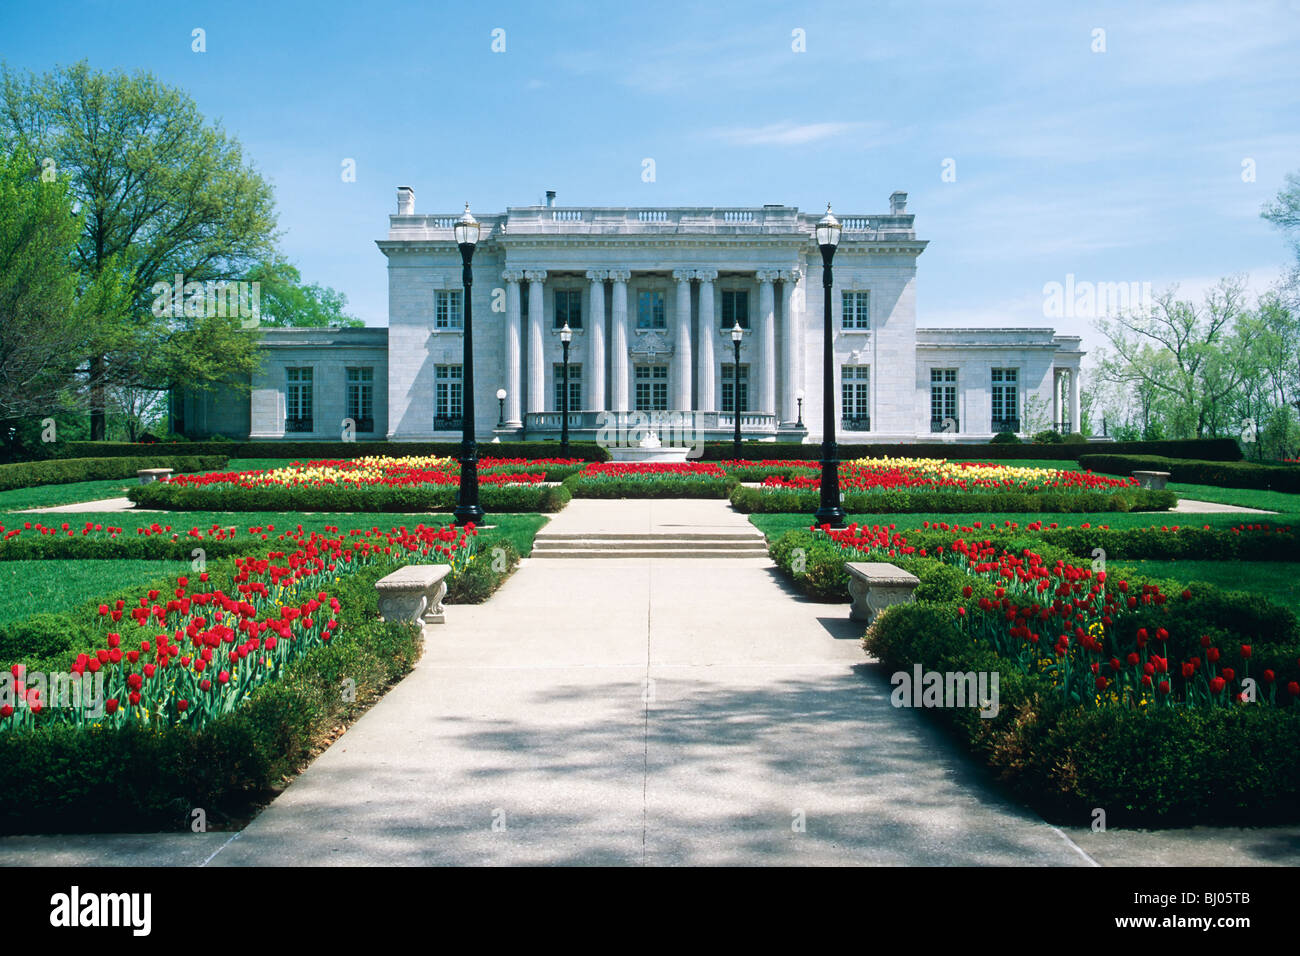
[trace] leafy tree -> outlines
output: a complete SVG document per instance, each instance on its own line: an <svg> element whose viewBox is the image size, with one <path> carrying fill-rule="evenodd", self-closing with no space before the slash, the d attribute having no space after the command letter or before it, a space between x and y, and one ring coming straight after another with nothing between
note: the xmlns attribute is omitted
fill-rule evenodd
<svg viewBox="0 0 1300 956"><path fill-rule="evenodd" d="M104 438L107 386L208 388L238 380L257 365L256 336L240 332L239 316L156 312L156 283L172 283L178 274L187 282L247 281L250 270L272 257L276 223L271 187L243 156L240 144L217 125L206 122L189 96L146 73L95 72L84 62L40 76L0 70L0 147L21 147L66 186L83 213L83 226L74 256L85 286L112 272L126 291L131 307L112 346L90 359L91 437Z"/></svg>
<svg viewBox="0 0 1300 956"><path fill-rule="evenodd" d="M287 262L279 259L259 265L250 274L250 280L259 282L260 293L260 325L275 327L360 327L365 324L359 319L345 312L347 301L346 295L331 288L314 283L303 283L298 269Z"/></svg>
<svg viewBox="0 0 1300 956"><path fill-rule="evenodd" d="M88 357L114 348L129 302L116 270L108 269L84 285L73 261L83 221L74 213L67 183L42 179L42 169L29 154L17 151L0 155L0 440L13 456L17 446L37 442L43 420L54 419L57 425L65 412L85 405L88 389L104 385L102 374L78 372Z"/></svg>
<svg viewBox="0 0 1300 956"><path fill-rule="evenodd" d="M1167 423L1175 435L1203 437L1214 432L1220 405L1237 389L1246 370L1239 358L1243 340L1235 333L1236 321L1244 312L1245 283L1243 278L1228 278L1208 293L1202 305L1176 298L1176 287L1156 297L1150 311L1124 313L1098 321L1098 328L1108 340L1114 353L1101 368L1101 376L1133 388L1142 406L1142 416L1147 422L1156 403L1164 404Z"/></svg>

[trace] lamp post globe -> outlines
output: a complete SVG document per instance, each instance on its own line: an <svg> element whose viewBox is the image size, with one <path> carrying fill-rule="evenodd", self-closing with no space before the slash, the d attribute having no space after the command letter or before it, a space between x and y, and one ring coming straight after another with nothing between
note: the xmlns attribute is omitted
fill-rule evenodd
<svg viewBox="0 0 1300 956"><path fill-rule="evenodd" d="M733 458L739 460L741 456L741 424L739 396L740 382L740 350L743 337L743 331L737 319L734 323L730 334L733 342L734 354L733 384L732 395L734 429L733 444Z"/></svg>
<svg viewBox="0 0 1300 956"><path fill-rule="evenodd" d="M562 378L561 415L562 419L561 436L561 457L569 458L569 377L568 373L569 363L569 352L572 339L572 330L566 321L559 334L562 346Z"/></svg>
<svg viewBox="0 0 1300 956"><path fill-rule="evenodd" d="M496 394L499 404L499 416L498 427L504 426L504 402L507 396L507 391L503 388L498 388Z"/></svg>
<svg viewBox="0 0 1300 956"><path fill-rule="evenodd" d="M463 315L462 424L461 470L454 520L457 525L482 524L485 514L479 503L478 459L475 435L474 368L471 290L472 286L472 258L482 229L470 212L467 201L464 213L453 226L454 237L462 257Z"/></svg>
<svg viewBox="0 0 1300 956"><path fill-rule="evenodd" d="M835 430L835 413L833 357L832 298L833 275L832 262L841 234L841 225L828 204L826 214L814 227L814 235L823 259L823 428L820 494L820 502L814 518L816 524L838 528L844 526L845 515L841 502L838 474L838 454Z"/></svg>

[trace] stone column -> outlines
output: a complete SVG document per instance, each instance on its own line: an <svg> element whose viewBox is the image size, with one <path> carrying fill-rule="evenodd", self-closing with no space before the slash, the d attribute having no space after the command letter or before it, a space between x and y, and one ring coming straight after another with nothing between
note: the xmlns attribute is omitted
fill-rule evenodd
<svg viewBox="0 0 1300 956"><path fill-rule="evenodd" d="M610 270L609 275L612 285L610 350L611 358L611 403L613 411L629 411L629 403L627 283L630 278L630 270Z"/></svg>
<svg viewBox="0 0 1300 956"><path fill-rule="evenodd" d="M1072 367L1069 371L1069 402L1071 426L1069 431L1076 432L1081 432L1081 417L1079 379L1079 367Z"/></svg>
<svg viewBox="0 0 1300 956"><path fill-rule="evenodd" d="M505 374L503 386L506 390L505 417L507 426L518 427L522 424L521 411L522 405L521 324L520 281L524 274L517 270L507 270L502 273L502 278L506 283L506 313L504 355Z"/></svg>
<svg viewBox="0 0 1300 956"><path fill-rule="evenodd" d="M759 284L759 315L758 340L759 369L758 412L774 415L776 410L775 375L775 323L774 282L781 274L774 270L761 270L756 273Z"/></svg>
<svg viewBox="0 0 1300 956"><path fill-rule="evenodd" d="M587 409L596 411L605 410L605 328L604 285L608 270L591 270L586 272L586 277L590 282L590 305L587 326L587 338L588 342L587 367L584 371L584 391Z"/></svg>
<svg viewBox="0 0 1300 956"><path fill-rule="evenodd" d="M783 390L780 421L794 423L798 418L798 411L796 394L803 384L800 372L799 350L802 332L803 291L797 288L802 275L800 268L781 270L782 293L783 351Z"/></svg>
<svg viewBox="0 0 1300 956"><path fill-rule="evenodd" d="M671 409L679 412L692 409L692 367L691 326L691 282L695 270L679 269L672 272L673 279L678 283L675 313L675 344L676 372L674 397Z"/></svg>
<svg viewBox="0 0 1300 956"><path fill-rule="evenodd" d="M524 272L524 277L529 283L528 348L528 376L527 411L534 413L546 411L545 394L545 365L546 357L544 347L544 282L548 274L543 270L530 270Z"/></svg>
<svg viewBox="0 0 1300 956"><path fill-rule="evenodd" d="M699 320L697 368L698 409L705 411L717 410L714 352L713 347L717 321L714 310L714 281L719 273L713 269L700 269L694 273L699 282Z"/></svg>

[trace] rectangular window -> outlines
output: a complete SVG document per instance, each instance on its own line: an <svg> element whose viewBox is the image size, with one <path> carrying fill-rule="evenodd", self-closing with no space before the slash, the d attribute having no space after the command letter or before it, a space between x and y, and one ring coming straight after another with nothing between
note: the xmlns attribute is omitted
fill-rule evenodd
<svg viewBox="0 0 1300 956"><path fill-rule="evenodd" d="M435 329L458 329L463 328L463 314L461 305L462 295L461 290L436 290L435 295Z"/></svg>
<svg viewBox="0 0 1300 956"><path fill-rule="evenodd" d="M846 365L841 368L841 401L842 429L856 431L870 431L870 367L863 365Z"/></svg>
<svg viewBox="0 0 1300 956"><path fill-rule="evenodd" d="M582 409L582 365L570 362L568 366L569 398L569 411L573 412ZM555 363L553 367L554 395L555 400L554 411L563 411L563 397L564 367L563 363Z"/></svg>
<svg viewBox="0 0 1300 956"><path fill-rule="evenodd" d="M957 412L957 369L931 369L931 393L930 397L931 415L931 432L954 433L960 430Z"/></svg>
<svg viewBox="0 0 1300 956"><path fill-rule="evenodd" d="M560 289L555 291L555 305L554 328L561 329L567 323L570 329L582 329L582 300L583 294L581 290L568 290Z"/></svg>
<svg viewBox="0 0 1300 956"><path fill-rule="evenodd" d="M666 329L666 323L664 307L664 293L660 291L643 291L638 294L637 311L637 329Z"/></svg>
<svg viewBox="0 0 1300 956"><path fill-rule="evenodd" d="M721 293L721 327L725 330L732 329L738 320L742 329L750 329L750 323L748 305L748 290L727 290L723 289Z"/></svg>
<svg viewBox="0 0 1300 956"><path fill-rule="evenodd" d="M291 367L286 369L287 382L286 393L286 432L313 432L313 369L309 367Z"/></svg>
<svg viewBox="0 0 1300 956"><path fill-rule="evenodd" d="M462 428L463 408L463 392L462 365L435 365L435 430L455 430Z"/></svg>
<svg viewBox="0 0 1300 956"><path fill-rule="evenodd" d="M744 364L739 366L738 384L736 380L736 367L734 363L724 363L721 368L721 391L722 411L731 412L737 409L736 399L739 399L739 411L744 412L749 410L748 403L748 365Z"/></svg>
<svg viewBox="0 0 1300 956"><path fill-rule="evenodd" d="M871 328L869 309L869 292L864 290L847 290L842 292L842 328L867 330Z"/></svg>
<svg viewBox="0 0 1300 956"><path fill-rule="evenodd" d="M346 401L347 417L353 419L356 432L374 432L373 405L373 367L356 367L346 369L347 381L347 390Z"/></svg>
<svg viewBox="0 0 1300 956"><path fill-rule="evenodd" d="M634 378L636 409L644 411L666 411L668 407L668 365L636 365Z"/></svg>
<svg viewBox="0 0 1300 956"><path fill-rule="evenodd" d="M1009 432L1019 432L1021 428L1019 416L1018 385L1018 368L1000 369L994 368L992 372L992 416L991 429L994 433Z"/></svg>

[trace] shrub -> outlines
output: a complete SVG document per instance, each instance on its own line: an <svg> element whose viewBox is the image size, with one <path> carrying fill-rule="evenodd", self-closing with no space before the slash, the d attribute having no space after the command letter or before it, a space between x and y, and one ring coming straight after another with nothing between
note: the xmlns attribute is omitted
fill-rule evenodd
<svg viewBox="0 0 1300 956"><path fill-rule="evenodd" d="M1241 461L1190 460L1146 455L1088 454L1079 457L1080 465L1097 473L1129 475L1135 470L1168 471L1172 482L1208 485L1223 487L1300 493L1300 466L1269 464Z"/></svg>
<svg viewBox="0 0 1300 956"><path fill-rule="evenodd" d="M997 434L990 442L994 444L1010 444L1017 445L1022 444L1021 439L1013 432L1005 431Z"/></svg>
<svg viewBox="0 0 1300 956"><path fill-rule="evenodd" d="M138 470L145 468L170 468L179 473L217 470L226 466L228 459L225 455L203 455L187 454L170 456L154 453L146 456L103 458L67 458L0 465L0 491L44 485L135 477Z"/></svg>
<svg viewBox="0 0 1300 956"><path fill-rule="evenodd" d="M887 457L920 458L942 458L954 460L1041 459L1074 460L1086 449L1101 447L1111 454L1135 454L1222 461L1237 461L1242 459L1241 449L1234 438L1117 442L1081 445L1060 443L1049 445L1026 443L1018 445L993 443L962 443L941 441L888 444L840 444L837 449L841 460ZM821 450L820 444L766 443L754 442L742 445L740 458L751 460L775 459L820 461ZM705 445L702 458L707 461L735 460L734 447L731 442L712 442Z"/></svg>
<svg viewBox="0 0 1300 956"><path fill-rule="evenodd" d="M343 441L239 441L208 439L202 441L148 444L117 442L86 442L78 441L62 443L61 449L65 455L149 457L170 454L220 454L233 458L276 458L306 460L327 458L379 456L405 457L410 456L441 456L459 457L461 450L460 442ZM491 453L508 457L559 458L559 441L478 443L480 457ZM594 443L572 443L567 457L592 461L607 461L610 457L607 450Z"/></svg>
<svg viewBox="0 0 1300 956"><path fill-rule="evenodd" d="M1034 434L1031 438L1031 442L1035 444L1060 444L1064 443L1065 439L1058 431L1048 429Z"/></svg>
<svg viewBox="0 0 1300 956"><path fill-rule="evenodd" d="M361 570L338 583L341 629L329 645L318 647L288 667L282 680L259 687L238 711L195 730L180 724L161 730L136 727L84 729L55 723L26 732L0 735L0 825L1 832L73 832L187 828L190 808L203 806L211 823L245 815L252 804L300 766L329 731L363 712L373 697L411 668L420 650L421 630L413 625L378 622L374 581L391 569L382 565ZM339 691L343 675L355 681L355 701L345 701Z"/></svg>
<svg viewBox="0 0 1300 956"><path fill-rule="evenodd" d="M1126 488L1118 491L1045 492L937 490L848 492L842 493L842 503L846 512L858 514L928 513L949 514L1001 512L1016 513L1072 513L1150 511L1168 510L1176 504L1178 498L1173 492ZM738 485L729 495L734 508L744 513L814 513L819 505L819 491L815 489L761 489Z"/></svg>

